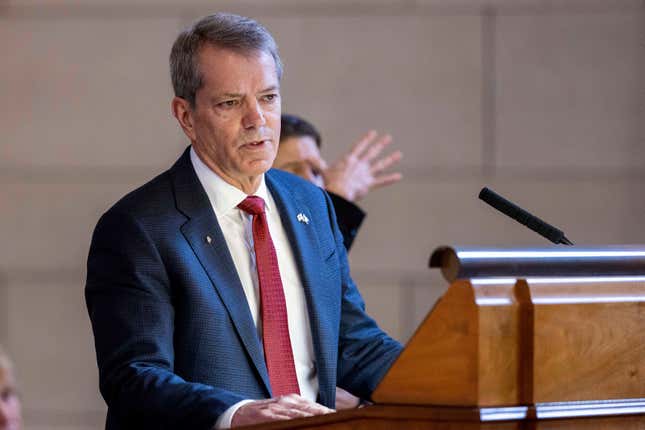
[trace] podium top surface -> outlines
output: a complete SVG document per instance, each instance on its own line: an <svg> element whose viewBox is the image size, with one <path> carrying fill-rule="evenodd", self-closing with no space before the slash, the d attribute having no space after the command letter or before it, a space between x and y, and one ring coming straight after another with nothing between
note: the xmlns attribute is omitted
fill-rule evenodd
<svg viewBox="0 0 645 430"><path fill-rule="evenodd" d="M645 245L623 245L619 246L587 247L567 247L505 248L452 247L444 246L438 248L431 254L430 267L441 268L444 277L451 282L457 279L501 277L537 277L546 276L550 277L589 276L645 276Z"/></svg>

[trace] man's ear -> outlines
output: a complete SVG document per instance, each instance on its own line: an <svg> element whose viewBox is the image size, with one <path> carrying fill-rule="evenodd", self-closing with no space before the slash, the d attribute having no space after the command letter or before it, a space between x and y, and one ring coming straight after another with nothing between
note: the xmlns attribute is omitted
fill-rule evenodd
<svg viewBox="0 0 645 430"><path fill-rule="evenodd" d="M195 142L196 138L193 119L193 111L188 101L180 97L174 97L171 103L171 109L174 116L191 142Z"/></svg>

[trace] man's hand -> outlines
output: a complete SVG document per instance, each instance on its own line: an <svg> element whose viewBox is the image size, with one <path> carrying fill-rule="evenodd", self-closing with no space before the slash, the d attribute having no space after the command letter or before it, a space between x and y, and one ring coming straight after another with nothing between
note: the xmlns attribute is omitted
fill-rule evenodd
<svg viewBox="0 0 645 430"><path fill-rule="evenodd" d="M239 408L233 416L231 422L231 427L255 424L264 422L314 416L315 415L321 415L335 412L335 411L317 403L309 401L298 395L291 394L265 400L261 400L248 403Z"/></svg>
<svg viewBox="0 0 645 430"><path fill-rule="evenodd" d="M319 164L317 160L309 160L322 175L325 189L339 195L347 200L354 202L364 197L371 189L388 185L399 181L403 176L399 173L384 174L383 171L400 160L402 156L400 151L393 152L387 156L377 159L382 150L392 142L391 136L385 135L378 138L378 134L372 130L354 144L353 148L338 161L332 165L328 167L323 162Z"/></svg>

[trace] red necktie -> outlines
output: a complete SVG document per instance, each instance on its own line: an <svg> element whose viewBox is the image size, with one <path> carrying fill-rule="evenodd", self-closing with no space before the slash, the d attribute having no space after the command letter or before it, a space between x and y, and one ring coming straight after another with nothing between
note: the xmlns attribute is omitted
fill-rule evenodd
<svg viewBox="0 0 645 430"><path fill-rule="evenodd" d="M262 322L264 352L273 396L295 393L300 394L295 368L288 326L288 319L285 298L275 249L269 232L266 215L264 210L265 204L262 198L255 196L249 196L238 205L240 209L253 216L252 227L254 245L261 298L260 307Z"/></svg>

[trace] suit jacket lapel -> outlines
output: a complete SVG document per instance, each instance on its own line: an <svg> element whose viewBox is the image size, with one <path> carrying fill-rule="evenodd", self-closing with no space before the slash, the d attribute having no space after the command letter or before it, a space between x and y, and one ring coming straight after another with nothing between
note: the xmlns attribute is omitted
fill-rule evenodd
<svg viewBox="0 0 645 430"><path fill-rule="evenodd" d="M225 306L241 340L256 368L268 395L271 393L267 369L261 346L245 294L224 237L207 196L193 169L188 148L172 169L173 173L173 183L177 208L190 219L181 228L182 233L191 246L206 272ZM205 239L208 235L211 239L210 243Z"/></svg>
<svg viewBox="0 0 645 430"><path fill-rule="evenodd" d="M317 267L323 260L317 234L318 229L315 224L322 214L312 214L307 206L269 171L266 176L267 185L278 207L283 225L292 247L305 293L310 321L319 382L319 402L330 406L335 395L337 338L334 334L332 316L339 305L339 299L330 292L325 283L321 278ZM308 223L298 220L300 213L308 219Z"/></svg>

